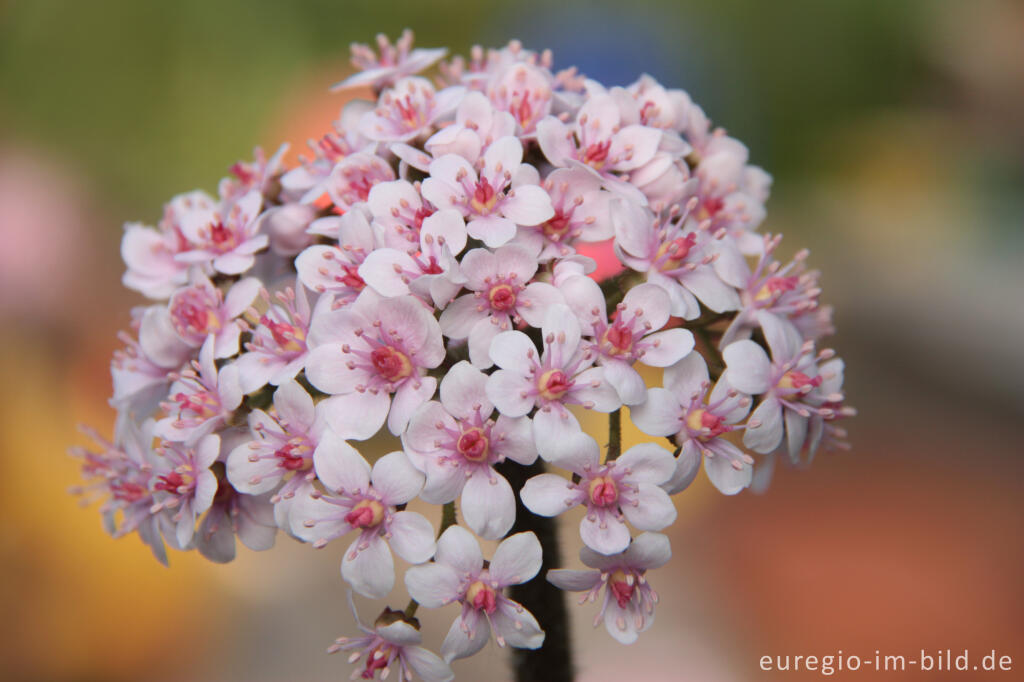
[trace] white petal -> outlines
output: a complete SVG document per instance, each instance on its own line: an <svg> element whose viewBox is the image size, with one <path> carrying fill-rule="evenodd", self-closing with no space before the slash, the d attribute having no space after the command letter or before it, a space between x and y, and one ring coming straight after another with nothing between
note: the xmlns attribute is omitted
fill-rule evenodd
<svg viewBox="0 0 1024 682"><path fill-rule="evenodd" d="M628 500L624 500L621 505L622 512L633 526L641 530L661 530L675 521L677 513L671 499L667 493L656 485L648 483L640 483L638 492L631 494Z"/></svg>
<svg viewBox="0 0 1024 682"><path fill-rule="evenodd" d="M675 460L671 452L660 446L652 443L645 443L634 446L621 455L616 462L616 467L623 467L629 470L627 477L630 482L641 482L659 485L668 480L675 470Z"/></svg>
<svg viewBox="0 0 1024 682"><path fill-rule="evenodd" d="M458 525L447 528L437 542L437 550L435 556L437 562L448 565L461 573L474 573L480 570L483 564L483 558L479 543L471 533Z"/></svg>
<svg viewBox="0 0 1024 682"><path fill-rule="evenodd" d="M436 389L437 378L429 376L424 376L417 379L406 380L395 393L387 419L389 431L394 435L400 435L405 429L409 420L418 408L432 397Z"/></svg>
<svg viewBox="0 0 1024 682"><path fill-rule="evenodd" d="M410 596L423 606L427 608L438 608L456 599L459 595L460 577L450 566L440 563L435 563L410 567L405 574L405 584Z"/></svg>
<svg viewBox="0 0 1024 682"><path fill-rule="evenodd" d="M510 536L501 542L495 551L489 567L489 574L499 585L504 586L524 583L529 581L539 572L542 562L542 548L534 532L522 532Z"/></svg>
<svg viewBox="0 0 1024 682"><path fill-rule="evenodd" d="M645 344L649 342L654 345L644 347L644 353L639 360L648 366L660 367L669 367L691 353L695 345L693 334L688 330L676 328L654 333L644 338Z"/></svg>
<svg viewBox="0 0 1024 682"><path fill-rule="evenodd" d="M690 353L679 361L666 369L664 373L664 386L678 398L679 402L688 404L692 396L699 392L704 382L709 382L709 376L706 363L700 353Z"/></svg>
<svg viewBox="0 0 1024 682"><path fill-rule="evenodd" d="M546 473L534 476L527 480L519 494L524 506L533 513L542 516L553 517L578 504L582 500L583 494L571 484L569 480L555 474Z"/></svg>
<svg viewBox="0 0 1024 682"><path fill-rule="evenodd" d="M723 354L729 373L729 383L739 391L750 394L760 394L767 391L770 383L771 363L763 348L752 340L741 340L731 344L724 349Z"/></svg>
<svg viewBox="0 0 1024 682"><path fill-rule="evenodd" d="M704 461L705 471L709 479L723 494L730 495L736 494L744 488L750 485L752 478L752 467L746 463L740 470L735 469L730 459L723 456L715 456L713 457L705 457Z"/></svg>
<svg viewBox="0 0 1024 682"><path fill-rule="evenodd" d="M682 410L675 394L663 388L652 388L647 391L646 401L639 405L630 407L630 417L632 421L640 430L649 435L656 436L670 436L680 431L682 427L681 417Z"/></svg>
<svg viewBox="0 0 1024 682"><path fill-rule="evenodd" d="M534 405L534 398L526 393L530 390L531 385L527 379L514 371L501 369L496 371L489 377L486 388L487 396L497 409L504 415L511 417L521 417L527 414ZM503 335L499 335L496 340L500 338ZM519 332L508 332L517 334Z"/></svg>
<svg viewBox="0 0 1024 682"><path fill-rule="evenodd" d="M319 443L313 454L314 468L319 479L330 489L334 491L343 490L348 493L367 490L370 482L370 467L360 453L329 429L323 433Z"/></svg>
<svg viewBox="0 0 1024 682"><path fill-rule="evenodd" d="M626 552L625 557L631 566L640 567L646 569L656 569L666 564L672 556L669 538L661 533L651 532L645 532L635 538Z"/></svg>
<svg viewBox="0 0 1024 682"><path fill-rule="evenodd" d="M462 514L467 525L478 535L484 539L494 540L503 537L511 528L515 520L515 496L507 480L490 468L477 467L470 478L466 481L462 491L461 502Z"/></svg>
<svg viewBox="0 0 1024 682"><path fill-rule="evenodd" d="M436 547L433 527L425 517L418 513L406 511L400 511L394 515L388 529L391 535L390 542L391 547L400 557L413 564L418 564L428 561L434 554Z"/></svg>
<svg viewBox="0 0 1024 682"><path fill-rule="evenodd" d="M782 441L783 433L783 424L782 405L773 397L769 396L751 413L748 423L756 422L757 426L747 428L744 435L743 442L745 446L759 453L766 454L774 451Z"/></svg>
<svg viewBox="0 0 1024 682"><path fill-rule="evenodd" d="M424 474L413 467L404 451L394 451L380 458L373 466L371 474L371 482L374 488L381 496L381 500L385 505L394 506L407 503L415 497L422 488L425 480Z"/></svg>
<svg viewBox="0 0 1024 682"><path fill-rule="evenodd" d="M621 553L628 547L630 540L630 533L625 524L615 518L612 514L598 515L589 512L581 521L580 528L581 539L587 546L599 554L610 555Z"/></svg>
<svg viewBox="0 0 1024 682"><path fill-rule="evenodd" d="M472 631L468 634L463 630L463 620L460 616L453 623L441 646L441 652L445 661L450 662L454 660L471 656L480 651L490 639L490 627L488 621L483 618L473 618L474 624ZM473 611L466 615L472 617L477 613Z"/></svg>
<svg viewBox="0 0 1024 682"><path fill-rule="evenodd" d="M517 603L507 599L501 599L496 612L491 615L491 621L496 637L500 636L510 646L517 648L536 649L542 646L545 636L534 616L527 610Z"/></svg>
<svg viewBox="0 0 1024 682"><path fill-rule="evenodd" d="M408 646L403 649L403 656L407 664L415 674L425 682L451 682L454 678L454 674L449 665L443 661L440 657L424 648L417 646Z"/></svg>
<svg viewBox="0 0 1024 682"><path fill-rule="evenodd" d="M572 591L588 591L600 582L601 578L601 571L589 570L554 569L549 571L546 577L548 581L563 590Z"/></svg>
<svg viewBox="0 0 1024 682"><path fill-rule="evenodd" d="M502 202L501 207L502 214L519 225L528 226L537 225L553 217L554 213L550 197L541 187L534 185L524 185L511 190L506 200Z"/></svg>
<svg viewBox="0 0 1024 682"><path fill-rule="evenodd" d="M362 540L362 536L356 538L346 551L341 566L342 576L356 592L370 598L377 599L385 597L393 589L395 578L394 561L387 543L379 536L373 535L365 549L355 550Z"/></svg>
<svg viewBox="0 0 1024 682"><path fill-rule="evenodd" d="M661 486L671 495L677 494L691 485L700 469L700 465L703 458L699 448L694 441L688 441L682 447L676 461L675 470L672 476Z"/></svg>
<svg viewBox="0 0 1024 682"><path fill-rule="evenodd" d="M450 414L459 419L466 419L477 413L477 408L485 419L492 412L493 406L487 396L486 391L487 375L463 360L451 367L441 382L440 389L441 403Z"/></svg>

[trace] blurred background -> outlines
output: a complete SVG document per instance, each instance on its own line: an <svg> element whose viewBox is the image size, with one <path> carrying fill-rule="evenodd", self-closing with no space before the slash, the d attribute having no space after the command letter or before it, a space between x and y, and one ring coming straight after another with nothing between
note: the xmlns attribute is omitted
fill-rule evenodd
<svg viewBox="0 0 1024 682"><path fill-rule="evenodd" d="M0 0L0 519L0 669L9 681L322 681L348 678L350 666L323 649L352 628L338 571L339 545L317 552L279 536L278 548L258 555L243 549L234 564L216 567L194 554L172 554L170 570L159 566L135 536L115 542L103 533L95 509L82 510L65 489L78 481L77 463L64 455L82 421L111 432L108 359L138 297L120 287L119 237L125 220L157 221L163 201L193 187L212 191L232 161L289 140L295 149L326 129L341 105L326 87L348 74L348 45L411 26L422 46L500 46L515 37L608 84L627 84L643 71L688 92L776 178L764 231L785 232L784 256L808 245L837 315L836 349L846 358L848 399L861 413L850 425L853 452L821 454L808 471L780 470L767 493L723 497L703 477L678 500L680 520L672 530L674 562L650 576L662 596L655 626L627 651L590 625L593 606L573 608L579 681L813 679L820 673L762 673L761 655L904 654L947 648L1013 655L1016 677L1024 667L1024 463L1021 441L1024 412L1024 123L1024 3L1005 0L873 2L866 0L599 2L374 2L239 0L177 2ZM507 680L504 653L491 644L480 657L455 664L459 679ZM454 613L427 614L428 643L436 648ZM906 672L898 679L988 679L980 673ZM573 558L577 542L570 522L564 534ZM380 607L361 601L365 621Z"/></svg>

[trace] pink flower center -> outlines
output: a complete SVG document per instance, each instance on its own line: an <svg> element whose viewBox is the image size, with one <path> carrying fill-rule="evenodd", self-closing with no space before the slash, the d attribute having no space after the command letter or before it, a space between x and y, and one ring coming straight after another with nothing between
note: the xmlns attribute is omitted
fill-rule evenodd
<svg viewBox="0 0 1024 682"><path fill-rule="evenodd" d="M667 271L674 270L680 267L696 244L696 234L692 232L683 237L679 237L664 244L657 250L656 261L661 261L659 268L663 271Z"/></svg>
<svg viewBox="0 0 1024 682"><path fill-rule="evenodd" d="M690 412L686 418L686 425L691 431L702 434L698 438L703 441L710 440L719 436L730 429L724 423L724 418L714 414L704 409L697 409ZM704 429L710 430L708 434L703 433Z"/></svg>
<svg viewBox="0 0 1024 682"><path fill-rule="evenodd" d="M423 116L418 106L413 103L410 95L406 95L404 98L400 98L395 101L395 105L400 114L402 124L409 130L413 130L417 129L423 125Z"/></svg>
<svg viewBox="0 0 1024 682"><path fill-rule="evenodd" d="M613 479L609 476L603 476L592 479L588 486L588 493L591 504L595 506L603 507L607 507L616 503L618 499L618 493L616 485Z"/></svg>
<svg viewBox="0 0 1024 682"><path fill-rule="evenodd" d="M215 246L220 249L225 250L235 245L235 234L220 221L218 221L210 226L210 239Z"/></svg>
<svg viewBox="0 0 1024 682"><path fill-rule="evenodd" d="M209 419L214 417L218 414L220 406L219 400L215 399L207 390L192 394L187 394L183 392L178 393L173 397L174 401L178 403L181 411L190 411L196 415L199 419Z"/></svg>
<svg viewBox="0 0 1024 682"><path fill-rule="evenodd" d="M268 328L277 344L283 351L299 352L304 349L305 335L304 331L299 327L283 322L275 322L266 316L261 317L261 323Z"/></svg>
<svg viewBox="0 0 1024 682"><path fill-rule="evenodd" d="M336 277L337 281L346 286L358 290L362 290L365 286L365 282L358 273L358 266L348 265L342 265L341 268L344 273L343 275Z"/></svg>
<svg viewBox="0 0 1024 682"><path fill-rule="evenodd" d="M819 376L812 378L801 372L794 370L785 373L779 381L778 386L785 389L801 389L807 386L816 387L822 383L822 378Z"/></svg>
<svg viewBox="0 0 1024 682"><path fill-rule="evenodd" d="M566 235L569 230L572 212L566 213L558 209L553 217L542 225L542 229L547 238L556 242L561 241Z"/></svg>
<svg viewBox="0 0 1024 682"><path fill-rule="evenodd" d="M375 500L362 500L354 506L350 512L345 515L345 522L354 527L363 529L375 527L381 523L384 517L384 508L382 504Z"/></svg>
<svg viewBox="0 0 1024 682"><path fill-rule="evenodd" d="M500 284L492 287L488 293L488 300L492 309L498 311L507 311L515 306L517 299L515 290L509 284Z"/></svg>
<svg viewBox="0 0 1024 682"><path fill-rule="evenodd" d="M482 429L474 427L463 432L459 437L457 444L457 448L460 454L468 460L475 462L480 462L486 460L489 450L489 439Z"/></svg>
<svg viewBox="0 0 1024 682"><path fill-rule="evenodd" d="M387 668L391 655L392 647L385 643L381 643L368 654L365 668L360 676L364 679L373 679L378 671Z"/></svg>
<svg viewBox="0 0 1024 682"><path fill-rule="evenodd" d="M621 355L628 354L632 351L633 345L633 334L632 330L619 322L616 322L605 331L602 339L605 350L610 354L615 355Z"/></svg>
<svg viewBox="0 0 1024 682"><path fill-rule="evenodd" d="M591 166L596 170L601 170L607 160L611 143L610 139L602 142L591 144L585 149L582 160L586 164Z"/></svg>
<svg viewBox="0 0 1024 682"><path fill-rule="evenodd" d="M175 471L173 472L159 476L157 481L154 485L154 490L161 490L176 495L180 494L180 489L189 487L195 482L192 476Z"/></svg>
<svg viewBox="0 0 1024 682"><path fill-rule="evenodd" d="M496 610L496 593L491 587L478 580L471 585L467 591L466 596L468 603L478 610L490 614Z"/></svg>
<svg viewBox="0 0 1024 682"><path fill-rule="evenodd" d="M210 305L213 301L198 300L204 298L200 292L190 290L174 300L172 304L171 316L176 330L184 336L197 335L205 336L210 333L217 333L221 328L221 321L215 310Z"/></svg>
<svg viewBox="0 0 1024 682"><path fill-rule="evenodd" d="M798 283L798 276L791 276L789 277L772 277L767 279L754 297L756 301L763 301L769 299L779 293L794 290Z"/></svg>
<svg viewBox="0 0 1024 682"><path fill-rule="evenodd" d="M308 454L311 448L304 438L297 437L290 440L274 453L278 460L278 466L286 470L290 471L309 470L312 466L312 459Z"/></svg>
<svg viewBox="0 0 1024 682"><path fill-rule="evenodd" d="M543 373L538 380L538 387L540 396L546 400L553 401L559 400L569 391L573 384L573 382L564 371L557 369L552 369Z"/></svg>
<svg viewBox="0 0 1024 682"><path fill-rule="evenodd" d="M412 373L412 363L405 354L390 346L383 346L375 349L370 353L373 366L382 377L389 382L393 383L409 377Z"/></svg>
<svg viewBox="0 0 1024 682"><path fill-rule="evenodd" d="M706 197L702 203L698 215L700 220L712 219L725 207L725 200L721 197Z"/></svg>
<svg viewBox="0 0 1024 682"><path fill-rule="evenodd" d="M484 215L491 213L497 201L497 196L495 190L485 178L481 178L477 183L474 192L470 205L477 214Z"/></svg>
<svg viewBox="0 0 1024 682"><path fill-rule="evenodd" d="M622 570L617 570L609 577L608 584L608 588L620 608L625 608L631 599L635 588L635 579L631 580Z"/></svg>
<svg viewBox="0 0 1024 682"><path fill-rule="evenodd" d="M144 498L148 495L148 490L140 484L127 481L112 483L110 486L112 497L116 500L131 503L138 501Z"/></svg>

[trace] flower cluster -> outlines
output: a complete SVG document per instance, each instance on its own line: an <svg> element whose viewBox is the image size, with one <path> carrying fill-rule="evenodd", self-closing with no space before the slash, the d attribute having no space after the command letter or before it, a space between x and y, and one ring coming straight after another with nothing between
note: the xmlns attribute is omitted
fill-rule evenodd
<svg viewBox="0 0 1024 682"><path fill-rule="evenodd" d="M335 88L373 90L376 100L351 99L335 124L294 166L284 163L284 151L235 164L215 196L198 190L171 199L156 227L128 224L123 238L124 284L147 298L113 360L115 436L92 450L80 449L89 499L102 498L106 527L118 537L136 530L162 562L169 546L197 550L216 562L234 558L236 540L256 551L272 546L277 529L314 547L346 541L340 574L352 590L367 598L384 599L396 589L396 555L409 564L402 581L412 600L405 611L386 610L361 637L339 639L332 650L351 650L365 680L395 668L403 679L448 680L453 660L476 653L492 638L498 645L534 649L544 644L544 626L506 590L539 576L544 550L533 532L517 532L517 496L531 513L551 518L579 506L583 570L559 569L538 578L602 603L597 618L613 638L628 644L652 624L657 597L645 574L670 560L666 530L677 517L671 496L687 489L702 465L711 483L727 496L751 485L753 471L780 450L802 464L825 444L844 446L843 362L819 344L832 331L831 308L819 305L818 272L805 270L806 251L787 264L775 259L780 237L757 234L771 182L740 142L714 127L688 95L644 76L628 87L607 87L570 71L552 71L550 53L534 53L516 44L442 62L435 81L416 74L444 59L444 51L413 49L408 33L396 44L352 47L359 73ZM459 612L437 655L422 648L414 609L459 604ZM610 428L606 451L580 425L586 412L607 413ZM619 453L623 413L651 440ZM381 433L395 450L370 462L363 442ZM476 537L502 542L487 562ZM440 526L409 506L441 508ZM517 467L530 476L517 490L509 481ZM613 275L595 280L596 260Z"/></svg>

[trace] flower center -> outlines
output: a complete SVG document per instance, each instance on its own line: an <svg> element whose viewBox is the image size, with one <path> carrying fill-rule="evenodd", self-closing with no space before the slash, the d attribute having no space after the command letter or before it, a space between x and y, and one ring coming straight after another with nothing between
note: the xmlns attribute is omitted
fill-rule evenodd
<svg viewBox="0 0 1024 682"><path fill-rule="evenodd" d="M180 392L175 395L174 399L179 405L180 412L190 411L196 415L199 419L210 419L217 416L220 406L219 400L210 394L209 391L204 390L199 392L191 394Z"/></svg>
<svg viewBox="0 0 1024 682"><path fill-rule="evenodd" d="M557 369L552 369L543 373L538 380L538 387L540 396L546 400L553 401L561 399L569 390L572 386L573 382L564 371Z"/></svg>
<svg viewBox="0 0 1024 682"><path fill-rule="evenodd" d="M490 214L496 204L497 198L495 190L486 179L482 178L477 182L474 192L473 197L470 203L475 212L481 215L485 215Z"/></svg>
<svg viewBox="0 0 1024 682"><path fill-rule="evenodd" d="M690 412L686 418L686 425L690 430L699 434L698 439L704 441L717 437L729 429L723 424L724 418L709 412L704 409L697 409ZM703 433L704 429L710 430L708 434Z"/></svg>
<svg viewBox="0 0 1024 682"><path fill-rule="evenodd" d="M627 576L622 570L617 570L609 577L608 584L608 588L616 600L619 608L625 608L631 599L635 588L635 578L631 580L631 576Z"/></svg>
<svg viewBox="0 0 1024 682"><path fill-rule="evenodd" d="M391 658L392 648L389 644L383 642L368 653L364 671L359 675L364 679L373 679L377 671L386 668Z"/></svg>
<svg viewBox="0 0 1024 682"><path fill-rule="evenodd" d="M283 322L276 322L265 316L261 317L261 323L268 328L276 342L282 351L293 352L300 352L304 349L305 335L304 331L299 327Z"/></svg>
<svg viewBox="0 0 1024 682"><path fill-rule="evenodd" d="M491 288L488 294L488 299L492 309L498 311L507 311L515 306L517 298L515 290L509 284L499 284Z"/></svg>
<svg viewBox="0 0 1024 682"><path fill-rule="evenodd" d="M798 277L794 276L788 277L772 277L767 279L755 295L754 300L760 302L771 298L775 295L782 292L794 290L798 282Z"/></svg>
<svg viewBox="0 0 1024 682"><path fill-rule="evenodd" d="M278 460L278 466L286 470L291 471L309 470L312 466L312 459L308 454L311 449L305 438L295 437L290 440L274 453Z"/></svg>
<svg viewBox="0 0 1024 682"><path fill-rule="evenodd" d="M381 523L384 517L384 508L382 504L375 500L362 500L354 506L350 512L345 515L345 521L350 525L354 527L363 529L375 527Z"/></svg>
<svg viewBox="0 0 1024 682"><path fill-rule="evenodd" d="M478 580L471 584L466 594L466 598L469 604L474 608L487 614L493 613L496 609L496 595L495 590Z"/></svg>
<svg viewBox="0 0 1024 682"><path fill-rule="evenodd" d="M611 141L607 140L599 143L595 143L590 145L585 149L582 161L596 170L601 170L607 160L610 148Z"/></svg>
<svg viewBox="0 0 1024 682"><path fill-rule="evenodd" d="M658 249L655 260L660 261L659 270L666 271L674 270L680 267L696 244L696 234L692 232L683 237L679 237L664 244Z"/></svg>
<svg viewBox="0 0 1024 682"><path fill-rule="evenodd" d="M474 427L463 432L459 437L457 443L457 448L459 452L465 459L475 462L481 462L486 460L489 450L489 439L482 429Z"/></svg>
<svg viewBox="0 0 1024 682"><path fill-rule="evenodd" d="M181 488L189 488L194 482L194 478L187 473L183 474L175 471L173 472L159 476L157 481L154 485L154 490L162 490L172 494L177 495L181 493Z"/></svg>
<svg viewBox="0 0 1024 682"><path fill-rule="evenodd" d="M365 282L358 273L358 266L348 265L342 265L341 268L344 274L336 277L337 281L346 286L358 290L362 290L365 286Z"/></svg>
<svg viewBox="0 0 1024 682"><path fill-rule="evenodd" d="M631 329L617 322L606 330L602 338L602 344L607 352L612 355L625 355L631 353L633 346L633 333Z"/></svg>
<svg viewBox="0 0 1024 682"><path fill-rule="evenodd" d="M609 476L603 476L592 479L588 486L588 493L591 504L601 507L605 507L610 506L616 503L618 499L618 493L616 485L613 479Z"/></svg>
<svg viewBox="0 0 1024 682"><path fill-rule="evenodd" d="M817 387L822 383L822 378L817 376L813 378L809 377L805 374L795 370L793 370L785 373L779 381L778 386L785 389L801 389L806 386Z"/></svg>
<svg viewBox="0 0 1024 682"><path fill-rule="evenodd" d="M225 226L222 221L217 221L209 227L210 240L217 250L228 251L236 245L236 241L234 232Z"/></svg>
<svg viewBox="0 0 1024 682"><path fill-rule="evenodd" d="M200 295L196 292L187 292L183 298L172 303L172 318L176 329L181 335L186 336L199 334L204 336L209 333L217 333L221 328L221 321L212 306L206 305L202 301L196 300Z"/></svg>
<svg viewBox="0 0 1024 682"><path fill-rule="evenodd" d="M562 240L566 235L569 230L572 213L565 213L561 211L556 211L555 216L542 225L542 229L547 238L557 242Z"/></svg>
<svg viewBox="0 0 1024 682"><path fill-rule="evenodd" d="M383 378L392 383L400 381L410 376L413 369L412 364L407 355L390 346L383 346L372 350L371 355L371 360L374 367Z"/></svg>
<svg viewBox="0 0 1024 682"><path fill-rule="evenodd" d="M699 210L698 217L701 220L712 219L724 208L725 202L722 197L708 197L703 200Z"/></svg>

